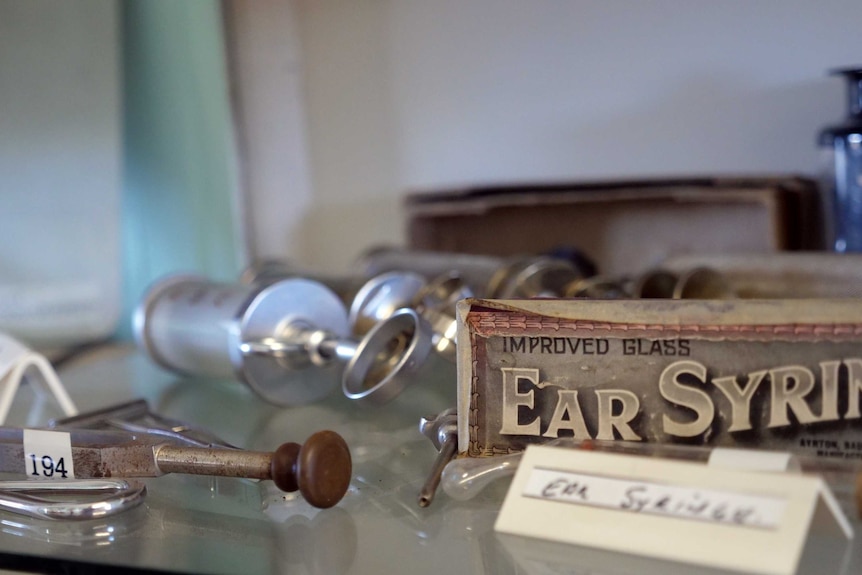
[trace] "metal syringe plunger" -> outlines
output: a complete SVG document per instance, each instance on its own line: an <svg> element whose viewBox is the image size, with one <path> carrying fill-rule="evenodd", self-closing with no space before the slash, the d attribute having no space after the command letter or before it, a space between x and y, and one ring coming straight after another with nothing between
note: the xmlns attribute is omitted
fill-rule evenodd
<svg viewBox="0 0 862 575"><path fill-rule="evenodd" d="M264 285L287 279L302 277L322 283L334 291L349 308L348 322L353 336L362 337L403 308L411 308L422 317L429 328L434 350L442 357L450 362L455 363L455 334L456 330L455 305L458 300L474 296L473 292L457 272L448 272L429 280L418 273L407 271L389 271L361 281L355 276L335 277L318 275L293 265L288 261L265 260L252 265L243 272L240 282L249 285Z"/></svg>
<svg viewBox="0 0 862 575"><path fill-rule="evenodd" d="M364 333L378 323L385 320L397 311L403 308L413 309L426 321L429 328L433 349L442 357L450 362L455 363L456 339L456 323L455 309L456 303L461 299L473 297L472 291L464 283L457 273L447 273L428 281L420 275L410 272L387 272L368 280L355 297L350 308L350 321L355 333Z"/></svg>

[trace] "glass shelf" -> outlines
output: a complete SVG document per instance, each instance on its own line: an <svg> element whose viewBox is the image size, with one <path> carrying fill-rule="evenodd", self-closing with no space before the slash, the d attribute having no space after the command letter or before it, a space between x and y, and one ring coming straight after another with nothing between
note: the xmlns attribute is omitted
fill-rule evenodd
<svg viewBox="0 0 862 575"><path fill-rule="evenodd" d="M238 382L183 379L160 370L132 348L120 347L103 349L67 366L60 374L70 394L82 412L140 397L148 400L151 409L166 416L209 428L228 442L250 449L270 451L285 441L301 442L314 431L327 428L340 433L351 447L355 470L349 492L336 507L318 511L296 495L282 493L269 481L170 475L146 480L149 493L142 507L109 519L72 523L31 520L0 513L0 568L36 571L109 572L113 570L167 571L186 573L306 573L311 574L402 573L438 575L442 573L509 574L536 573L694 573L691 567L561 545L495 535L493 525L509 484L502 479L468 502L457 502L440 492L429 508L418 507L417 496L436 455L434 447L418 430L419 417L435 414L455 404L455 372L439 366L439 373L426 376L392 403L379 408L361 408L337 393L313 405L281 409L264 403ZM806 557L813 573L857 573L862 571L862 546L857 540L838 549L832 540L819 543ZM22 391L16 399L7 425L38 425L60 415L34 399L30 391Z"/></svg>

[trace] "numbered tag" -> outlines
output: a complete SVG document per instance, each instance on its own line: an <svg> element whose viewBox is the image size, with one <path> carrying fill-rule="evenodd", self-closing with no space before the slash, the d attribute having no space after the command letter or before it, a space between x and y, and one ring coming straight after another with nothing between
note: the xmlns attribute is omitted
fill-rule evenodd
<svg viewBox="0 0 862 575"><path fill-rule="evenodd" d="M70 434L66 432L62 432L30 429L23 429L24 462L25 472L29 479L71 479L75 477L74 473Z"/></svg>

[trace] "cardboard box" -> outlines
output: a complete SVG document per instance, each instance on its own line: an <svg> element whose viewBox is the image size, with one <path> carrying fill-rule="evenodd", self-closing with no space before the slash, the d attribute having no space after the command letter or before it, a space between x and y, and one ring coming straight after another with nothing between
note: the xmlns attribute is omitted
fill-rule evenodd
<svg viewBox="0 0 862 575"><path fill-rule="evenodd" d="M705 178L485 187L442 190L413 194L406 199L409 248L504 256L517 254L546 253L561 247L578 248L594 260L604 276L639 272L677 254L767 252L823 248L820 203L816 184L809 179L794 177L772 178Z"/></svg>
<svg viewBox="0 0 862 575"><path fill-rule="evenodd" d="M787 450L813 456L862 460L862 300L491 300L467 299L458 304L458 416L459 452L473 457L518 452L531 443L541 443L560 437L690 444Z"/></svg>

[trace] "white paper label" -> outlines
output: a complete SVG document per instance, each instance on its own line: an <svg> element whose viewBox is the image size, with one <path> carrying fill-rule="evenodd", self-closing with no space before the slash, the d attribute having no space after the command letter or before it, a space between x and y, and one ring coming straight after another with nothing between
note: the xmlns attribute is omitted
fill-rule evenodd
<svg viewBox="0 0 862 575"><path fill-rule="evenodd" d="M535 467L530 474L522 494L534 498L643 514L658 515L683 519L761 529L775 529L781 524L787 501L781 498L737 492L618 478Z"/></svg>
<svg viewBox="0 0 862 575"><path fill-rule="evenodd" d="M809 532L813 531L852 539L853 530L822 478L801 474L729 469L685 461L531 445L525 451L495 525L495 532L657 559L738 572L777 575L796 575Z"/></svg>
<svg viewBox="0 0 862 575"><path fill-rule="evenodd" d="M26 476L31 479L71 479L75 477L74 473L70 434L65 432L29 429L23 429L24 465Z"/></svg>

